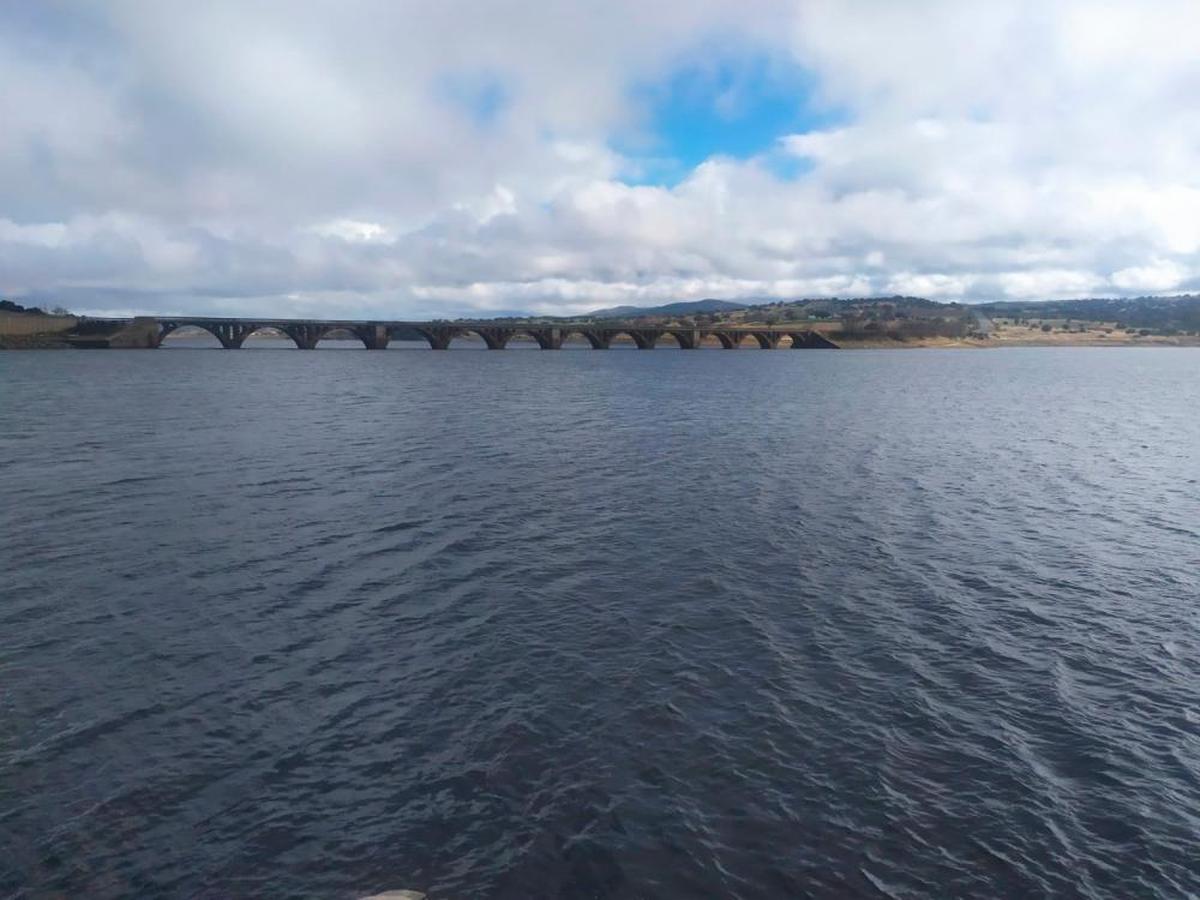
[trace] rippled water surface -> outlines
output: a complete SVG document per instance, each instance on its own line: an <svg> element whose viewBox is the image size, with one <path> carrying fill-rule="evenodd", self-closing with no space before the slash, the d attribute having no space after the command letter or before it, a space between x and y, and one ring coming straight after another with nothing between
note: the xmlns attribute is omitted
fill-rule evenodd
<svg viewBox="0 0 1200 900"><path fill-rule="evenodd" d="M0 895L349 898L386 888L418 887L437 900L484 897L1188 896L1200 888L1200 351L1158 349L839 352L235 352L175 350L5 353L0 367Z"/></svg>

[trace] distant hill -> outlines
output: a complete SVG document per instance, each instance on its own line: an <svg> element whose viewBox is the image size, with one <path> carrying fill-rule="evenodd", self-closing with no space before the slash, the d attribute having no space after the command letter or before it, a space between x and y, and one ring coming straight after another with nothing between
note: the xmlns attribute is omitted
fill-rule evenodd
<svg viewBox="0 0 1200 900"><path fill-rule="evenodd" d="M676 302L653 307L620 306L595 310L586 315L590 318L638 318L648 316L660 316L671 317L691 315L701 313L728 312L746 308L746 304L714 299L704 299L696 301Z"/></svg>
<svg viewBox="0 0 1200 900"><path fill-rule="evenodd" d="M773 323L832 319L861 324L872 321L905 320L962 320L970 331L989 331L988 318L1052 321L1056 328L1088 322L1107 324L1120 329L1148 329L1155 334L1200 334L1200 295L1153 296L981 302L936 301L925 298L898 295L850 298L801 298L765 301L760 298L744 298L742 303L712 299L650 307L622 306L591 312L593 318L679 318L703 314L709 322L732 324L747 322Z"/></svg>
<svg viewBox="0 0 1200 900"><path fill-rule="evenodd" d="M1004 301L981 304L973 307L986 315L994 317L1056 319L1112 322L1121 327L1148 328L1160 333L1189 332L1200 331L1200 295L1175 295L1039 301Z"/></svg>
<svg viewBox="0 0 1200 900"><path fill-rule="evenodd" d="M36 315L47 315L43 309L36 307L25 307L12 301L4 300L0 300L0 312L24 313Z"/></svg>

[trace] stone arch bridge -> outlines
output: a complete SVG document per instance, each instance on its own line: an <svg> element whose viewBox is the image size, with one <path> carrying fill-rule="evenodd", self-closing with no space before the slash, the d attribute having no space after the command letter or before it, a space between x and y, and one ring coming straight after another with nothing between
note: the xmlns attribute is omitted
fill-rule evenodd
<svg viewBox="0 0 1200 900"><path fill-rule="evenodd" d="M836 345L815 331L793 327L644 325L640 323L578 323L522 324L490 322L460 322L351 321L191 317L151 317L134 320L142 325L146 338L144 346L157 347L169 334L183 327L196 327L212 333L225 349L239 349L251 334L268 328L286 335L301 349L315 349L319 342L336 334L350 334L371 350L385 349L397 334L420 334L434 350L446 350L455 338L476 334L490 350L503 350L511 339L520 335L531 337L543 350L559 350L567 338L578 334L594 349L608 349L614 341L626 336L641 350L651 350L666 337L683 349L696 349L708 338L715 338L723 349L736 349L746 342L763 349L775 349L788 337L793 349L833 349Z"/></svg>

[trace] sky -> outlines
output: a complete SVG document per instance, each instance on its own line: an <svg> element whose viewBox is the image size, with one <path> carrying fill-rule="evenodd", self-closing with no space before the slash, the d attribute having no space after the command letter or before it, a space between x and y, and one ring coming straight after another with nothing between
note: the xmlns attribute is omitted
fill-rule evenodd
<svg viewBox="0 0 1200 900"><path fill-rule="evenodd" d="M145 313L404 318L580 313L597 307L718 297L733 300L905 294L944 300L1043 299L1200 291L1200 4L1193 0L1002 0L596 0L383 0L253 0L65 2L0 3L0 297L97 314Z"/></svg>

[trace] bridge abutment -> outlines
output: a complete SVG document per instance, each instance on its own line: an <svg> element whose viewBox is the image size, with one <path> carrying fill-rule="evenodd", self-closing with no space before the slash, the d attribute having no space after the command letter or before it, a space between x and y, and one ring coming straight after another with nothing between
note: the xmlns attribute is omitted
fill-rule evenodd
<svg viewBox="0 0 1200 900"><path fill-rule="evenodd" d="M798 332L788 332L792 340L792 349L838 349L838 345L816 331L809 330Z"/></svg>

